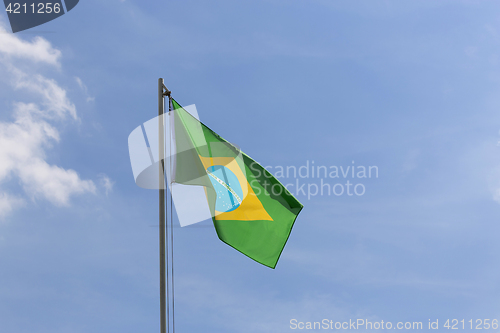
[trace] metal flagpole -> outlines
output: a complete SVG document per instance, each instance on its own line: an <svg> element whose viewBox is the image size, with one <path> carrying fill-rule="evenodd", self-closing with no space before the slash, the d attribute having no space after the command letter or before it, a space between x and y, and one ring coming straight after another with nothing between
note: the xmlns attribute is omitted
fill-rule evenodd
<svg viewBox="0 0 500 333"><path fill-rule="evenodd" d="M158 125L159 155L159 239L160 265L160 315L161 333L166 333L170 331L170 312L169 308L170 302L168 298L169 293L168 278L168 258L167 235L167 219L166 194L167 192L165 178L165 129L164 112L165 109L164 100L165 95L169 98L169 110L170 106L171 92L165 87L163 79L161 77L158 81L158 116L159 121ZM172 286L172 296L173 294L173 233L172 236L171 248L172 261L172 276L171 280ZM174 301L172 298L172 325L175 333L174 321L174 317L173 307Z"/></svg>
<svg viewBox="0 0 500 333"><path fill-rule="evenodd" d="M172 186L170 186L172 179L169 177L170 181L169 186L170 196L169 200L170 210L170 245L167 238L167 266L169 261L168 255L170 255L170 267L171 271L170 276L170 284L167 288L167 296L169 287L171 291L171 302L172 332L175 333L175 299L174 276L174 240L173 217L173 207ZM172 93L168 92L169 114L169 129L168 133L169 139L169 174L171 178L173 176L172 149L172 131L173 115L171 111L173 111L173 107L171 94ZM168 215L167 217L167 237L168 235ZM169 268L167 267L167 274ZM167 312L169 307L167 306Z"/></svg>
<svg viewBox="0 0 500 333"><path fill-rule="evenodd" d="M161 77L158 81L158 129L159 151L159 243L160 265L160 315L161 333L167 333L166 308L166 261L165 248L166 250L165 241L165 221L166 214L165 207L165 196L166 188L165 190L164 155L164 124L162 116L164 112L164 85L163 80Z"/></svg>

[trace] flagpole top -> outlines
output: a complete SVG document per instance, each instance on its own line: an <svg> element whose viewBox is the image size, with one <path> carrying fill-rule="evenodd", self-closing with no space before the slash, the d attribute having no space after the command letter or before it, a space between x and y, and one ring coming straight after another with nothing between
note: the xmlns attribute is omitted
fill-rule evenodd
<svg viewBox="0 0 500 333"><path fill-rule="evenodd" d="M164 85L164 81L163 78L159 78L158 80L159 82L159 86L162 90L162 96L166 96L171 97L171 91Z"/></svg>
<svg viewBox="0 0 500 333"><path fill-rule="evenodd" d="M171 96L171 92L163 83L163 88L164 90L163 95L166 96L170 97Z"/></svg>

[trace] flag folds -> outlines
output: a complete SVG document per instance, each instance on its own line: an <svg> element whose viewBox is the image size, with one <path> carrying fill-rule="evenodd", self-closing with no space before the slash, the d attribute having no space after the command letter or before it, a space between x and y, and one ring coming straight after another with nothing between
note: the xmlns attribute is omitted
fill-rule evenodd
<svg viewBox="0 0 500 333"><path fill-rule="evenodd" d="M171 189L176 208L179 212L177 203L188 201L192 211L204 207L209 211L219 239L254 260L266 266L274 268L288 239L296 218L303 206L276 178L236 146L223 139L172 99L172 111L170 115L171 141L175 147L172 151L171 172L168 178L173 185ZM193 191L196 186L197 192Z"/></svg>

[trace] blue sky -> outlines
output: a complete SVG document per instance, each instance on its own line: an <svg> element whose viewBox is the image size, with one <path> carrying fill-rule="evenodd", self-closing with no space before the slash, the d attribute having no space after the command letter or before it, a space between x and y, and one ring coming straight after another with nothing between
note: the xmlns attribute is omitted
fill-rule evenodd
<svg viewBox="0 0 500 333"><path fill-rule="evenodd" d="M307 321L363 319L397 322L439 320L441 326L446 319L500 319L499 289L500 143L500 5L494 1L251 1L81 1L70 13L41 26L16 34L10 34L6 14L1 14L0 51L0 332L155 332L159 330L157 193L135 186L128 154L127 137L134 128L157 115L157 79L162 76L179 104L195 104L203 122L266 166L302 166L308 162L328 166L378 166L378 178L348 180L365 185L365 195L296 196L304 205L276 269L265 268L220 242L209 223L175 229L176 321L178 332L290 332L290 320ZM330 184L345 183L347 179L323 179ZM321 179L299 179L312 185Z"/></svg>

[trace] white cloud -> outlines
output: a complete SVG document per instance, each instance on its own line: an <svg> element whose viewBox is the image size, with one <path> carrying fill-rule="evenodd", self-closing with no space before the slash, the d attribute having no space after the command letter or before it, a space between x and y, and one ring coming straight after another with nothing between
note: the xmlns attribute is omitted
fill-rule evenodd
<svg viewBox="0 0 500 333"><path fill-rule="evenodd" d="M115 181L114 183L108 176L104 174L100 174L99 176L99 180L100 184L104 189L106 194L106 196L111 192L112 192Z"/></svg>
<svg viewBox="0 0 500 333"><path fill-rule="evenodd" d="M27 74L17 69L10 69L14 77L14 87L17 89L25 89L35 93L44 99L42 103L45 107L43 115L44 117L64 119L65 115L68 113L75 119L77 119L76 107L69 100L64 89L59 86L54 80L46 78L38 74L30 78Z"/></svg>
<svg viewBox="0 0 500 333"><path fill-rule="evenodd" d="M7 58L20 58L30 60L36 62L46 63L51 65L60 66L59 60L61 56L61 52L51 46L51 44L46 40L40 37L36 37L30 42L22 40L15 35L8 33L4 27L0 25L0 53Z"/></svg>
<svg viewBox="0 0 500 333"><path fill-rule="evenodd" d="M13 196L6 193L0 193L0 218L4 217L9 214L12 210L21 206L24 204L24 200L20 198L16 197Z"/></svg>
<svg viewBox="0 0 500 333"><path fill-rule="evenodd" d="M66 170L54 165L49 165L45 160L45 151L52 143L60 140L57 129L41 118L45 115L44 111L40 110L36 104L15 103L14 115L16 120L12 123L0 123L0 181L11 175L17 175L23 187L31 197L43 197L57 205L68 205L70 196L87 192L95 193L95 184L91 181L81 180L74 170Z"/></svg>
<svg viewBox="0 0 500 333"><path fill-rule="evenodd" d="M72 196L87 193L96 193L96 187L93 181L81 179L77 171L50 164L46 159L46 152L60 141L60 134L54 123L69 119L78 120L76 107L68 98L66 90L57 82L38 73L37 64L41 62L60 67L61 52L55 48L45 39L38 37L30 41L25 41L13 34L6 33L0 26L0 68L4 74L2 79L6 89L27 91L29 100L12 101L13 122L0 122L0 183L17 180L30 199L42 198L58 206L69 204ZM24 200L17 195L7 194L0 186L0 218L23 204ZM107 193L113 186L108 177L105 186Z"/></svg>
<svg viewBox="0 0 500 333"><path fill-rule="evenodd" d="M93 182L88 180L81 180L78 175L74 170L66 170L57 166L51 165L41 159L35 159L18 169L19 176L26 191L35 196L40 196L44 197L48 200L57 205L67 205L71 195L80 194L87 192L95 193L95 186Z"/></svg>
<svg viewBox="0 0 500 333"><path fill-rule="evenodd" d="M89 102L93 102L95 99L95 97L90 96L88 92L88 88L87 87L79 77L75 77L75 79L80 88L82 89L87 97L86 96L86 101Z"/></svg>

